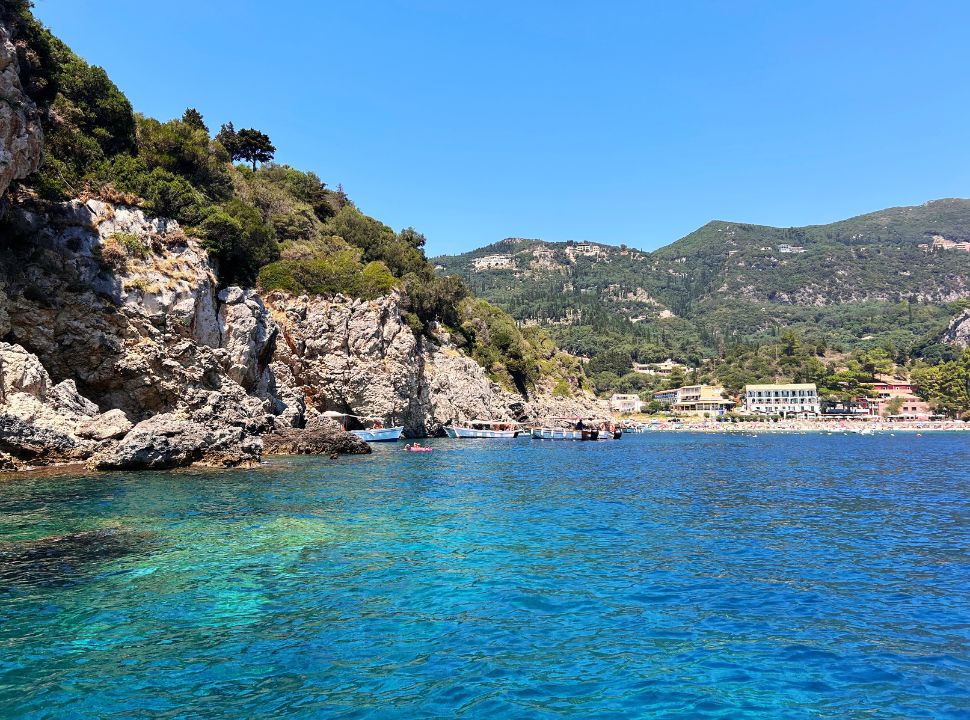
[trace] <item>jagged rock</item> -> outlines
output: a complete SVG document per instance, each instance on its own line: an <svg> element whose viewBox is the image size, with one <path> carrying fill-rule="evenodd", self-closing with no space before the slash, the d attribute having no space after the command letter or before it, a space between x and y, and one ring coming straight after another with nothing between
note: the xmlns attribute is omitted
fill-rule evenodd
<svg viewBox="0 0 970 720"><path fill-rule="evenodd" d="M229 287L220 292L218 297L221 303L218 316L221 341L220 345L228 354L227 375L248 391L252 391L257 385L270 362L274 351L278 328L256 291L237 287Z"/></svg>
<svg viewBox="0 0 970 720"><path fill-rule="evenodd" d="M550 388L538 393L529 404L519 395L505 391L490 380L484 368L456 348L445 332L439 332L440 343L417 337L402 319L401 297L395 294L369 301L352 300L338 296L331 298L293 297L280 291L263 298L281 330L273 368L284 365L290 370L286 382L290 392L303 397L310 409L320 412L334 410L384 418L404 425L408 434L418 436L439 434L444 424L475 419L515 420L547 414L588 414L591 398L552 399Z"/></svg>
<svg viewBox="0 0 970 720"><path fill-rule="evenodd" d="M961 347L970 347L970 310L964 309L963 313L953 319L944 333L941 342L945 344Z"/></svg>
<svg viewBox="0 0 970 720"><path fill-rule="evenodd" d="M259 462L263 444L258 438L247 435L241 428L209 427L165 413L138 423L117 445L91 459L96 469L111 470L166 469L198 464L214 467L250 466Z"/></svg>
<svg viewBox="0 0 970 720"><path fill-rule="evenodd" d="M38 358L20 346L0 342L0 452L38 465L83 460L97 450L97 444L77 434L78 426L98 412L97 406L79 394L73 382L68 380L52 386L50 377Z"/></svg>
<svg viewBox="0 0 970 720"><path fill-rule="evenodd" d="M403 298L396 293L370 302L346 298L296 298L280 292L264 298L256 290L231 287L218 291L214 270L204 250L173 221L147 217L142 210L90 199L45 207L44 212L15 209L33 239L21 256L5 256L0 269L0 323L11 343L0 346L0 409L11 436L3 450L13 457L31 462L77 461L95 455L103 467L169 467L194 462L231 465L253 463L260 455L256 436L275 430L276 446L298 452L364 451L368 447L343 434L345 446L307 430L287 436L286 429L306 426L308 416L332 409L393 419L412 435L437 434L444 423L479 418L516 420L534 411L541 398L525 404L520 396L503 390L439 328L437 343L415 335L402 318ZM99 257L106 243L118 243L117 232L136 236L142 247L119 266L106 268ZM190 425L167 428L155 442L140 422L158 422L156 415Z"/></svg>
<svg viewBox="0 0 970 720"><path fill-rule="evenodd" d="M338 423L326 418L315 417L310 420L305 428L284 428L264 436L264 448L267 454L306 454L331 456L337 454L367 454L372 452L370 446L355 435L346 431Z"/></svg>
<svg viewBox="0 0 970 720"><path fill-rule="evenodd" d="M39 115L35 105L24 93L20 81L16 49L5 26L0 25L0 194L4 193L13 180L24 178L38 169L41 163L43 138Z"/></svg>
<svg viewBox="0 0 970 720"><path fill-rule="evenodd" d="M22 464L17 459L1 451L0 452L0 472L7 472L21 470Z"/></svg>
<svg viewBox="0 0 970 720"><path fill-rule="evenodd" d="M134 427L123 411L117 409L113 409L99 415L81 423L78 428L77 433L80 437L96 440L105 440L124 437Z"/></svg>

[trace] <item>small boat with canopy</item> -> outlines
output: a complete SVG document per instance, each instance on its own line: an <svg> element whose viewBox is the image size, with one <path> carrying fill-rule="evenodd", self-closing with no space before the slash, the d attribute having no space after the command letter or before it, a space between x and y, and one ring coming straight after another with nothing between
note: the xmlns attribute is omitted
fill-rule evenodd
<svg viewBox="0 0 970 720"><path fill-rule="evenodd" d="M342 423L346 430L351 423L362 425L360 429L353 429L347 430L367 442L395 442L399 440L404 430L403 426L384 427L382 418L371 416L362 416L334 411L325 411L323 415L330 418L337 419Z"/></svg>
<svg viewBox="0 0 970 720"><path fill-rule="evenodd" d="M503 439L510 439L518 437L523 431L518 424L510 421L494 421L474 420L461 425L444 425L444 431L449 438Z"/></svg>
<svg viewBox="0 0 970 720"><path fill-rule="evenodd" d="M531 439L550 440L567 440L584 441L597 440L599 432L594 425L586 423L583 418L569 417L552 417L544 419L546 424L531 429Z"/></svg>

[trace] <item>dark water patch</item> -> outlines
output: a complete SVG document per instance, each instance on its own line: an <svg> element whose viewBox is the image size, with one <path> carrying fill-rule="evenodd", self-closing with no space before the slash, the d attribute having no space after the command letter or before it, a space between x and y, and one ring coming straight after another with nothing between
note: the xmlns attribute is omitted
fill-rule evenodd
<svg viewBox="0 0 970 720"><path fill-rule="evenodd" d="M38 585L64 585L82 581L101 563L138 553L149 552L158 539L156 533L114 529L101 529L20 541L0 542L0 588L10 588Z"/></svg>

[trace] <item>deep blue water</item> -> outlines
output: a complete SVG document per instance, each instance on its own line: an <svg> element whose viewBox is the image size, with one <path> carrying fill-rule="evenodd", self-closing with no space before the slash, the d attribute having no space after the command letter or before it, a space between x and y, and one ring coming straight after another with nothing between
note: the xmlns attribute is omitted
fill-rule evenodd
<svg viewBox="0 0 970 720"><path fill-rule="evenodd" d="M0 700L3 718L554 718L970 718L970 436L721 436L653 434L600 443L437 441L434 454L407 454L398 446L380 446L372 457L335 460L280 459L257 471L156 473L10 478L0 481ZM47 535L102 531L59 543L29 543Z"/></svg>

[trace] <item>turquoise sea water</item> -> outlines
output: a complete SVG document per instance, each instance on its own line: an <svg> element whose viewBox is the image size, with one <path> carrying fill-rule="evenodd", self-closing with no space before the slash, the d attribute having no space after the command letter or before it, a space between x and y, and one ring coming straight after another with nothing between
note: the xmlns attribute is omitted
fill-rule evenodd
<svg viewBox="0 0 970 720"><path fill-rule="evenodd" d="M600 443L520 441L436 441L433 454L407 454L398 446L381 446L372 457L332 460L279 458L260 470L4 478L0 488L0 715L7 718L742 718L970 718L970 436L721 436L653 434ZM57 543L36 539L78 532Z"/></svg>

